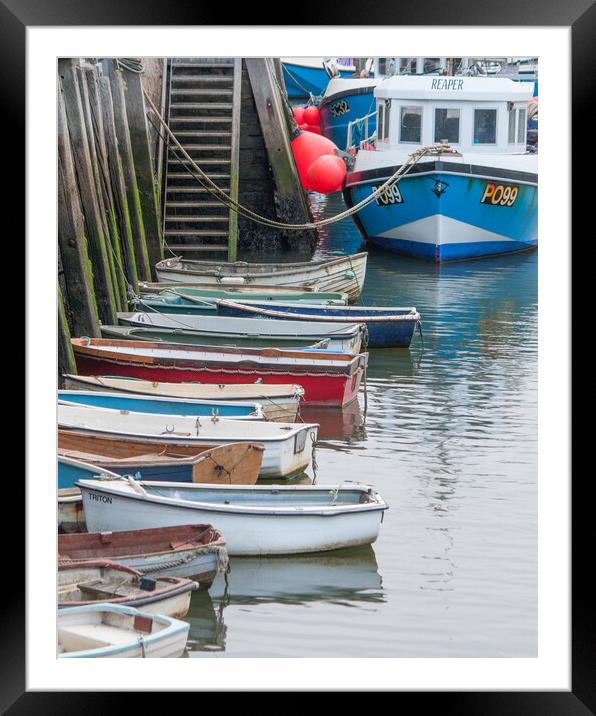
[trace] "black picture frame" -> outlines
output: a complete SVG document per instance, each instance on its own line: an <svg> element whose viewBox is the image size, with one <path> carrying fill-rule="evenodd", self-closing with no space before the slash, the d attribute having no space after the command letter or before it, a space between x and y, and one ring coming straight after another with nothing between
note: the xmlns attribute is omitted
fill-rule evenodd
<svg viewBox="0 0 596 716"><path fill-rule="evenodd" d="M338 15L338 3L287 7L304 13L312 25L345 25L344 17L353 25L514 26L570 26L572 41L572 127L574 134L572 211L576 226L591 226L587 212L594 202L587 193L593 191L593 180L586 181L579 175L586 157L586 146L579 146L592 115L588 112L595 82L596 7L591 0L518 0L514 2L471 3L464 0L444 2L392 3L388 1L361 4L351 0L341 5L342 17ZM269 25L280 17L262 5L263 13L252 4L234 6L220 4L210 5L171 0L164 4L154 0L104 0L100 3L85 3L72 0L0 0L0 66L4 69L0 81L6 148L4 161L12 150L10 180L4 184L4 200L9 212L18 216L17 206L24 206L24 181L19 181L19 168L24 166L22 149L25 145L25 108L26 28L32 26L147 25L227 25L232 6L237 25ZM590 470L573 484L572 538L575 549L572 555L572 689L568 692L432 692L399 694L398 709L409 696L440 713L475 714L596 714L595 612L591 597L592 558L581 552L581 546L592 545L593 477ZM0 665L0 710L11 715L38 713L104 713L120 704L121 695L105 692L98 695L85 692L31 692L25 690L25 600L24 557L16 551L18 525L4 567L9 600L0 611L0 634L3 656ZM17 478L10 484L10 500L14 505L25 504L24 481L20 490ZM583 239L592 241L591 231ZM54 584L42 587L50 591Z"/></svg>

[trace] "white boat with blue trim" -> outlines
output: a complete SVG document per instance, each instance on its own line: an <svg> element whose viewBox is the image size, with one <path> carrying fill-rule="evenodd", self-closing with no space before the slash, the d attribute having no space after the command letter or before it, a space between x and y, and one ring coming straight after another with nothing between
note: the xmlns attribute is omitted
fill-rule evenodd
<svg viewBox="0 0 596 716"><path fill-rule="evenodd" d="M355 223L368 242L391 251L437 262L481 257L530 249L537 246L537 220L538 156L526 151L527 107L532 95L532 84L496 77L441 77L395 76L382 81L375 89L377 120L376 136L359 144L353 167L347 176L344 191L346 203L352 206L367 198L402 166L413 152L429 145L446 145L432 155L423 157L407 174L354 216Z"/></svg>
<svg viewBox="0 0 596 716"><path fill-rule="evenodd" d="M260 477L291 477L303 472L310 464L318 428L318 424L227 420L214 417L196 417L142 413L76 405L58 404L58 426L63 429L91 435L97 434L115 437L123 436L131 440L136 439L146 443L190 446L199 445L208 447L248 441L261 444L264 448Z"/></svg>
<svg viewBox="0 0 596 716"><path fill-rule="evenodd" d="M339 485L210 486L195 484L145 482L122 478L114 481L82 480L77 483L82 493L88 529L95 532L163 527L194 522L211 524L225 535L229 555L275 555L320 552L373 543L377 538L384 511L388 506L377 492L368 485L343 483Z"/></svg>
<svg viewBox="0 0 596 716"><path fill-rule="evenodd" d="M170 658L182 656L186 645L190 624L164 615L150 614L132 607L114 604L101 603L62 609L58 612L57 623L57 658Z"/></svg>

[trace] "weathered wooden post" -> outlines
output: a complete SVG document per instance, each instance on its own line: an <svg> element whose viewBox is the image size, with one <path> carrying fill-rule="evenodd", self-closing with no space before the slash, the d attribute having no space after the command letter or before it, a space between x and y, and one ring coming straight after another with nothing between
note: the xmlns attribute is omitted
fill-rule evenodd
<svg viewBox="0 0 596 716"><path fill-rule="evenodd" d="M305 193L301 185L292 150L288 122L282 96L276 83L276 75L274 66L270 58L245 58L246 64L269 162L275 183L274 195L276 204L276 214L278 219L287 223L305 223L312 220L311 210ZM312 231L297 231L291 230L286 233L289 243L304 243L310 245L316 242L316 233Z"/></svg>
<svg viewBox="0 0 596 716"><path fill-rule="evenodd" d="M113 261L115 278L114 283L119 301L120 310L126 310L127 304L127 287L122 264L122 252L118 222L110 178L108 162L108 156L100 94L98 70L96 65L86 65L84 74L86 81L92 124L97 164L97 180L98 190L103 203L107 228L111 246L111 257Z"/></svg>
<svg viewBox="0 0 596 716"><path fill-rule="evenodd" d="M152 276L151 267L147 249L145 228L144 223L128 124L127 113L122 76L122 71L117 68L114 60L105 60L102 64L107 73L110 83L113 104L115 128L123 170L133 239L138 277L142 280L150 281Z"/></svg>
<svg viewBox="0 0 596 716"><path fill-rule="evenodd" d="M76 335L87 335L96 337L100 335L98 310L94 291L93 270L88 254L84 220L68 131L66 115L61 91L58 94L58 238L68 300L72 316L72 329Z"/></svg>
<svg viewBox="0 0 596 716"><path fill-rule="evenodd" d="M61 376L65 373L76 373L76 364L71 342L71 335L66 315L62 291L59 284L57 291L58 309L58 385L62 384Z"/></svg>
<svg viewBox="0 0 596 716"><path fill-rule="evenodd" d="M114 290L114 297L116 310L122 310L119 282L114 255L113 241L110 230L111 228L109 220L108 211L102 185L99 162L98 149L96 138L97 134L94 127L87 75L93 72L93 67L85 64L77 66L82 104L92 169L100 217L102 222L102 227L106 245L106 253L110 268Z"/></svg>
<svg viewBox="0 0 596 716"><path fill-rule="evenodd" d="M89 250L93 264L94 284L99 314L104 323L116 323L116 303L102 220L99 208L81 97L74 59L60 58L58 63L68 128L81 199L86 221Z"/></svg>
<svg viewBox="0 0 596 716"><path fill-rule="evenodd" d="M126 108L126 114L135 169L148 253L152 271L157 262L163 259L163 240L160 222L160 216L156 178L154 174L148 132L145 103L142 82L142 75L121 67Z"/></svg>
<svg viewBox="0 0 596 716"><path fill-rule="evenodd" d="M126 272L126 278L136 293L138 289L138 278L131 219L128 204L125 181L116 133L112 98L109 77L99 77L99 84L103 123L106 141L108 166L115 208L118 215L119 235Z"/></svg>

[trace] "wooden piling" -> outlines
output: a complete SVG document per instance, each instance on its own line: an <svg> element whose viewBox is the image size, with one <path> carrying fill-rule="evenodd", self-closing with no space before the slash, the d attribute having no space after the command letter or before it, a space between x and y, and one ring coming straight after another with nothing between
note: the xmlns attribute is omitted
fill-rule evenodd
<svg viewBox="0 0 596 716"><path fill-rule="evenodd" d="M114 284L119 305L119 310L127 311L127 286L122 263L122 252L118 219L110 178L106 137L106 130L104 125L98 74L96 65L87 65L84 74L87 87L97 162L97 187L104 206L106 225L111 247L111 256L114 267Z"/></svg>
<svg viewBox="0 0 596 716"><path fill-rule="evenodd" d="M107 199L102 189L98 152L97 135L94 125L87 75L93 73L80 64L77 68L83 110L95 190L106 247L106 254L110 269L114 290L115 310L123 310L120 299L119 282L114 254L114 250L108 213Z"/></svg>
<svg viewBox="0 0 596 716"><path fill-rule="evenodd" d="M66 315L63 295L59 284L57 289L58 311L58 385L62 386L62 374L67 373L76 374L76 363L71 342L71 335Z"/></svg>
<svg viewBox="0 0 596 716"><path fill-rule="evenodd" d="M85 226L67 123L62 93L58 91L58 235L61 261L69 306L73 332L78 335L100 336L99 317L94 288L93 271L88 253Z"/></svg>
<svg viewBox="0 0 596 716"><path fill-rule="evenodd" d="M124 173L117 140L115 125L113 105L109 77L99 77L99 85L103 123L105 134L109 173L115 208L118 220L119 234L124 268L127 279L135 293L138 289L138 277L132 228L132 224L129 210Z"/></svg>
<svg viewBox="0 0 596 716"><path fill-rule="evenodd" d="M287 224L312 222L312 216L306 193L302 187L292 150L289 122L283 98L276 80L276 71L272 58L245 58L245 62L265 148L274 183L275 217ZM298 249L312 249L317 242L316 231L298 231L290 230L280 232L290 247ZM247 107L245 114L250 113Z"/></svg>
<svg viewBox="0 0 596 716"><path fill-rule="evenodd" d="M74 60L67 58L59 58L58 65L68 129L71 140L71 147L82 206L84 211L89 251L93 264L94 286L100 318L105 323L116 323L116 303L110 263L108 257L105 237L95 184L80 89Z"/></svg>
<svg viewBox="0 0 596 716"><path fill-rule="evenodd" d="M157 262L163 259L163 239L160 221L157 184L153 169L153 162L150 148L145 103L141 78L141 74L122 68L122 74L127 120L133 157L148 254L152 270Z"/></svg>
<svg viewBox="0 0 596 716"><path fill-rule="evenodd" d="M140 280L152 281L152 273L147 249L145 229L130 137L128 126L127 113L122 76L122 71L117 68L114 60L105 60L103 64L109 78L113 105L115 130L124 177L135 253L137 273Z"/></svg>

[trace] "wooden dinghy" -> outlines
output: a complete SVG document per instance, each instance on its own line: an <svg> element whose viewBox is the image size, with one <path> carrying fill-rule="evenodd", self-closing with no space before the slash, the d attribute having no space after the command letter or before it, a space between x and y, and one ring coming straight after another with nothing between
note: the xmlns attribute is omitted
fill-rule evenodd
<svg viewBox="0 0 596 716"><path fill-rule="evenodd" d="M255 401L260 403L265 416L269 420L285 422L294 422L297 416L299 405L304 393L303 388L296 384L282 384L278 385L258 383L238 384L203 384L195 382L187 383L178 383L156 382L127 377L101 376L87 376L64 374L65 388L71 389L109 391L152 396L175 397L191 400L227 400L236 402Z"/></svg>
<svg viewBox="0 0 596 716"><path fill-rule="evenodd" d="M261 444L244 442L232 443L212 448L207 446L195 445L184 448L170 445L145 442L107 435L91 435L70 430L58 430L59 474L59 489L73 488L78 479L90 476L83 474L83 469L89 470L89 464L95 473L112 473L118 476L129 475L149 480L192 482L206 484L254 484L259 475L264 449ZM62 466L66 462L76 465L76 469L70 468L67 473Z"/></svg>
<svg viewBox="0 0 596 716"><path fill-rule="evenodd" d="M313 349L346 352L358 355L362 343L363 329L360 323L320 322L313 324L285 320L255 319L252 315L245 317L200 316L196 315L174 316L163 313L137 312L118 312L118 319L121 324L137 327L165 328L174 331L183 331L197 338L197 343L203 336L207 339L217 339L217 345L226 345L228 341L240 339L247 341L254 340L252 347L272 347L285 349L284 341L306 341Z"/></svg>
<svg viewBox="0 0 596 716"><path fill-rule="evenodd" d="M227 287L231 284L243 285L254 283L262 285L291 287L305 285L315 286L321 291L346 293L352 303L360 296L365 279L367 252L338 257L330 260L290 263L250 263L242 262L226 263L196 260L188 260L177 257L163 260L157 263L155 268L160 282L174 283L198 283Z"/></svg>
<svg viewBox="0 0 596 716"><path fill-rule="evenodd" d="M368 360L368 354L353 355L323 351L283 351L275 349L239 349L132 341L115 341L91 338L73 338L71 340L79 374L88 375L121 375L153 381L219 383L245 383L249 381L275 384L297 382L304 388L304 403L332 406L346 405L355 400Z"/></svg>
<svg viewBox="0 0 596 716"><path fill-rule="evenodd" d="M224 539L220 531L210 525L200 524L192 524L149 529L62 535L58 536L58 564L100 560L115 561L150 576L192 577L199 585L199 589L208 589L217 575L226 571L228 566L228 557Z"/></svg>
<svg viewBox="0 0 596 716"><path fill-rule="evenodd" d="M340 326L357 322L366 325L367 333L366 341L369 348L401 347L409 347L416 327L422 319L415 307L374 307L352 306L316 306L299 303L265 303L248 301L240 303L227 300L217 300L218 313L226 317L251 317L255 320L286 320L293 323L300 322L309 327L319 324Z"/></svg>
<svg viewBox="0 0 596 716"><path fill-rule="evenodd" d="M156 415L58 404L58 427L83 433L108 436L116 440L123 436L131 439L138 438L146 444L178 446L215 446L246 441L262 444L264 448L260 473L261 477L289 477L301 473L309 466L319 425L302 423L296 424L257 422L244 422L229 420L191 418L186 416Z"/></svg>
<svg viewBox="0 0 596 716"><path fill-rule="evenodd" d="M153 577L145 576L139 571L115 562L106 560L90 560L82 562L63 562L58 565L58 609L96 603L112 603L139 608L151 614L161 614L172 617L183 617L187 614L192 591L198 589L198 584L190 579L164 576Z"/></svg>
<svg viewBox="0 0 596 716"><path fill-rule="evenodd" d="M212 301L218 298L228 298L232 300L239 300L243 298L252 298L258 300L278 300L299 301L304 300L315 303L338 302L347 303L347 294L336 292L328 292L318 291L316 286L270 286L254 284L223 285L219 288L213 284L197 283L140 282L138 284L141 296L148 295L162 294L166 292L192 299Z"/></svg>
<svg viewBox="0 0 596 716"><path fill-rule="evenodd" d="M97 532L123 529L136 529L188 523L190 519L212 524L225 535L229 555L277 555L319 552L372 543L377 538L383 513L387 506L382 497L367 485L254 486L249 488L232 486L212 488L206 486L127 481L123 479L118 481L81 480L78 484L82 492L89 528Z"/></svg>
<svg viewBox="0 0 596 716"><path fill-rule="evenodd" d="M175 343L187 345L195 345L216 346L230 348L267 348L272 347L286 349L326 349L326 340L315 344L311 339L291 338L276 339L273 341L269 338L261 338L257 336L237 336L222 338L216 335L209 336L190 330L181 328L137 327L126 325L102 325L100 328L102 337L108 339L145 341Z"/></svg>
<svg viewBox="0 0 596 716"><path fill-rule="evenodd" d="M258 403L239 403L220 401L188 401L181 398L154 397L135 395L122 394L111 392L72 390L58 390L57 396L58 402L68 404L80 404L90 407L109 408L119 410L130 410L136 412L208 417L215 416L240 420L265 420L261 407Z"/></svg>
<svg viewBox="0 0 596 716"><path fill-rule="evenodd" d="M190 627L189 623L163 615L151 614L131 607L115 604L101 603L62 609L58 612L57 623L57 658L173 658L181 656L184 652Z"/></svg>

